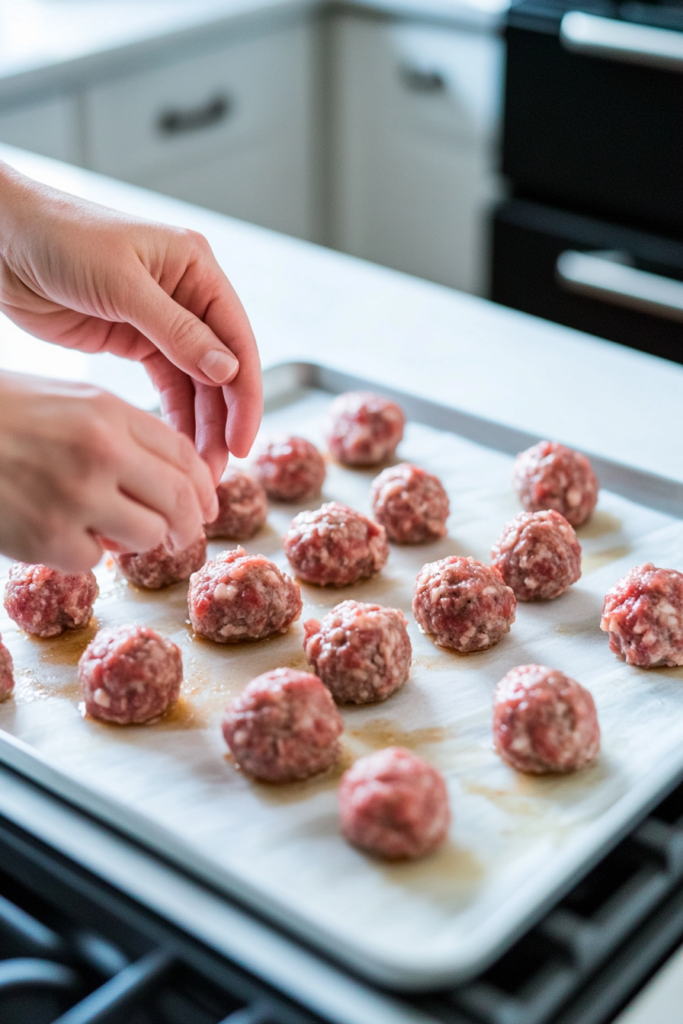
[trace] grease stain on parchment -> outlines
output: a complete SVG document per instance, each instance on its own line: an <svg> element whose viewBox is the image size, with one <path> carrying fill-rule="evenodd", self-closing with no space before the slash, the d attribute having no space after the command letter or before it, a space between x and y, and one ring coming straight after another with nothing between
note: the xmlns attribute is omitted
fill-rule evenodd
<svg viewBox="0 0 683 1024"><path fill-rule="evenodd" d="M600 552L592 553L582 553L581 565L582 575L586 576L611 563L619 560L625 557L631 552L632 548L628 545L620 545Z"/></svg>
<svg viewBox="0 0 683 1024"><path fill-rule="evenodd" d="M579 540L588 539L595 539L613 533L619 532L622 528L622 520L613 514L603 510L597 509L586 523L575 529Z"/></svg>

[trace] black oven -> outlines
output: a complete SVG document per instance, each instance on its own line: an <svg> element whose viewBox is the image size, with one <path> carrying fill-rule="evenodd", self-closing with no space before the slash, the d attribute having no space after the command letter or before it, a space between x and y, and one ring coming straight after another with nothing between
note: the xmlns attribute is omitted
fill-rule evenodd
<svg viewBox="0 0 683 1024"><path fill-rule="evenodd" d="M506 29L507 61L502 165L512 193L495 214L491 292L495 301L683 363L683 5L634 2L584 4L580 8L554 0L522 0L511 8Z"/></svg>

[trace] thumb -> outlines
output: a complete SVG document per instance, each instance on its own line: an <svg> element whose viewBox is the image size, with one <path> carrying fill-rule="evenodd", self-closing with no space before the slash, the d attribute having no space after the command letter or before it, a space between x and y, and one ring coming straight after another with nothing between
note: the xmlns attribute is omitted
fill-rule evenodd
<svg viewBox="0 0 683 1024"><path fill-rule="evenodd" d="M208 385L229 384L239 371L239 362L233 354L205 323L170 297L150 276L144 275L141 280L136 279L134 291L135 299L126 319L143 334L178 368L198 381Z"/></svg>

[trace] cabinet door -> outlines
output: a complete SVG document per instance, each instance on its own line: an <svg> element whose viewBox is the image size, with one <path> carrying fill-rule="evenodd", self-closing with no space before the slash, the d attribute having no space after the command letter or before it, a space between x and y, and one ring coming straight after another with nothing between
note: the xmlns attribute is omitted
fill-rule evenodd
<svg viewBox="0 0 683 1024"><path fill-rule="evenodd" d="M77 104L74 96L62 95L26 103L8 106L0 106L0 142L12 145L51 157L73 163L81 163L78 143Z"/></svg>
<svg viewBox="0 0 683 1024"><path fill-rule="evenodd" d="M88 163L91 168L224 212L305 237L314 234L312 183L313 26L301 24L239 39L185 59L166 63L89 90L85 99Z"/></svg>
<svg viewBox="0 0 683 1024"><path fill-rule="evenodd" d="M467 291L482 292L485 287L489 209L500 188L495 171L502 71L502 43L497 37L480 33L402 24L378 23L351 16L335 18L335 78L333 164L335 205L333 216L335 244L348 252Z"/></svg>

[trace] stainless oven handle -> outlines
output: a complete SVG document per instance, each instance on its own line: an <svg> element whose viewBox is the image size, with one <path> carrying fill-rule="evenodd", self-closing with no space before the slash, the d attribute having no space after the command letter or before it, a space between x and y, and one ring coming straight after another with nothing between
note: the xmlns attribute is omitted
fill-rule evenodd
<svg viewBox="0 0 683 1024"><path fill-rule="evenodd" d="M560 254L556 263L556 274L558 282L565 290L669 319L683 321L683 282L637 269L598 255L568 250Z"/></svg>
<svg viewBox="0 0 683 1024"><path fill-rule="evenodd" d="M563 16L560 29L560 40L565 49L586 55L630 63L683 72L683 32L668 30L587 14L577 11L570 11Z"/></svg>

